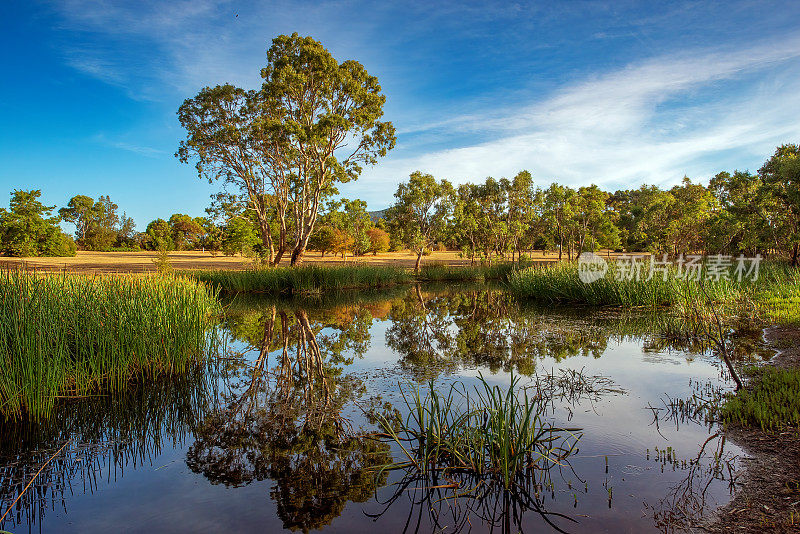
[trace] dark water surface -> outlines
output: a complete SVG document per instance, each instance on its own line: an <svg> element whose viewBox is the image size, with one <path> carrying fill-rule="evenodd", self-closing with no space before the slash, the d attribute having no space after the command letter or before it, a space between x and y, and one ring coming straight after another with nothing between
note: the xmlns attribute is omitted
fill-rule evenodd
<svg viewBox="0 0 800 534"><path fill-rule="evenodd" d="M545 309L519 305L499 289L422 286L381 293L331 296L321 301L238 298L230 302L222 332L227 344L214 362L178 380L162 379L134 386L122 397L86 399L63 404L52 422L37 428L0 427L0 515L35 473L66 442L66 448L51 461L0 527L11 532L277 532L282 530L340 532L541 532L666 532L728 501L739 448L713 437L717 429L678 401L731 388L716 357L670 345L656 334L658 317L636 314ZM472 388L479 375L505 389L515 373L523 386L544 375L566 378L571 369L598 386L589 391L573 391L556 400L547 415L554 424L582 428L579 450L565 464L540 474L535 492L526 503L486 483L470 492L476 481L450 476L434 487L399 471L377 476L374 468L398 457L398 450L380 442L352 437L376 428L369 414L403 406L398 384L444 389L457 382Z"/></svg>

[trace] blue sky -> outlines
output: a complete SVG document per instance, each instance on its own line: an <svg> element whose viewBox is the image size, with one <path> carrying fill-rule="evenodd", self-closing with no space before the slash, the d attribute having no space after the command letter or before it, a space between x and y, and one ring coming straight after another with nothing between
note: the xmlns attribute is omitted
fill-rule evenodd
<svg viewBox="0 0 800 534"><path fill-rule="evenodd" d="M389 206L396 185L416 169L458 182L510 175L527 168L542 187L554 181L577 186L596 183L610 191L650 183L669 187L685 175L704 181L720 170L757 169L779 143L800 142L800 5L796 2L588 2L478 3L250 2L195 0L126 2L97 0L9 1L0 6L3 85L0 91L0 193L18 189L42 189L45 202L63 207L74 194L108 195L144 229L148 221L178 212L201 216L215 187L197 178L191 166L181 165L173 155L182 136L175 114L179 104L204 86L230 82L249 88L258 87L266 50L276 34L297 32L318 38L339 60L356 59L379 78L387 99L385 115L398 129L398 148L341 193L367 200L371 210Z"/></svg>

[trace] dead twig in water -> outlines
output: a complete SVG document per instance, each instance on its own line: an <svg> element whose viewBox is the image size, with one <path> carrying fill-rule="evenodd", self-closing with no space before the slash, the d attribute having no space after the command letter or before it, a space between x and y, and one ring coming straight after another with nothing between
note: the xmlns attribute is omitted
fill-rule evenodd
<svg viewBox="0 0 800 534"><path fill-rule="evenodd" d="M11 504L0 519L0 525L4 522L5 518L33 483L39 475L51 461L57 457L61 452L73 439L69 439L46 461L31 479L22 491L17 497Z"/></svg>

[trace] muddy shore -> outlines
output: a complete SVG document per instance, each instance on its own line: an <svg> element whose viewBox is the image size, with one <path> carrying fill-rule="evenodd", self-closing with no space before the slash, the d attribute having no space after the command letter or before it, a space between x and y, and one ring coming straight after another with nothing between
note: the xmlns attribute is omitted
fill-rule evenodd
<svg viewBox="0 0 800 534"><path fill-rule="evenodd" d="M800 428L790 428L777 432L765 432L758 429L732 427L725 430L727 438L743 448L750 457L743 461L745 471L737 481L737 491L732 501L720 510L705 524L698 527L697 532L727 533L732 532L754 533L759 532L800 532ZM777 352L768 364L787 368L800 366L800 327L769 327L765 332L765 338L769 346Z"/></svg>

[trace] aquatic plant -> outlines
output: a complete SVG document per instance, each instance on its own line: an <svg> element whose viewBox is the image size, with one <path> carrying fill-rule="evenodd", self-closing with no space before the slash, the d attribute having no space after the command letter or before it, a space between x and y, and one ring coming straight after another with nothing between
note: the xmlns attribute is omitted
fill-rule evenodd
<svg viewBox="0 0 800 534"><path fill-rule="evenodd" d="M509 386L504 390L497 386L492 386L480 375L480 385L471 393L462 385L454 384L444 393L439 392L431 382L427 395L423 395L418 387L412 385L410 391L401 387L400 391L408 413L407 417L378 415L382 438L397 445L405 459L383 467L388 470L412 469L424 475L432 471L445 473L461 471L497 481L506 489L510 489L538 470L545 470L554 465L559 465L574 452L580 436L580 429L555 427L544 419L548 404L536 388L520 388L518 378L512 376Z"/></svg>
<svg viewBox="0 0 800 534"><path fill-rule="evenodd" d="M480 282L489 280L506 281L513 272L519 268L517 265L507 262L502 262L491 265L456 266L437 263L428 264L422 266L419 274L418 279L425 281L472 282Z"/></svg>
<svg viewBox="0 0 800 534"><path fill-rule="evenodd" d="M215 292L190 280L153 276L114 276L50 275L18 270L0 272L0 412L5 418L42 420L50 416L57 399L79 397L123 389L131 380L153 375L185 372L194 361L204 358L214 341L211 331L220 308Z"/></svg>
<svg viewBox="0 0 800 534"><path fill-rule="evenodd" d="M574 263L562 263L545 267L535 267L513 272L509 277L508 286L511 292L518 297L548 302L600 306L643 307L686 306L711 302L717 305L730 305L738 310L745 303L754 305L758 315L767 319L783 321L800 320L800 313L794 303L800 303L800 271L776 262L765 262L761 264L757 281L728 279L694 281L681 278L677 270L671 268L666 274L658 273L651 277L645 271L634 277L625 276L620 265L612 261L604 277L590 283L583 282L578 275L578 265Z"/></svg>

